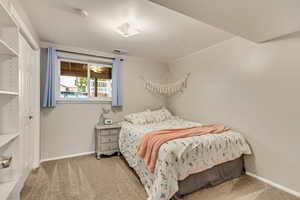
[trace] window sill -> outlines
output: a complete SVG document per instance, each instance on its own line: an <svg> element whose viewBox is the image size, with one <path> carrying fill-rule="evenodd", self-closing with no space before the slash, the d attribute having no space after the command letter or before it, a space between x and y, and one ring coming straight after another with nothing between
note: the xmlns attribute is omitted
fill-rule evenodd
<svg viewBox="0 0 300 200"><path fill-rule="evenodd" d="M112 101L112 99L110 98L104 98L102 99L58 99L56 100L57 104L96 104L111 103Z"/></svg>

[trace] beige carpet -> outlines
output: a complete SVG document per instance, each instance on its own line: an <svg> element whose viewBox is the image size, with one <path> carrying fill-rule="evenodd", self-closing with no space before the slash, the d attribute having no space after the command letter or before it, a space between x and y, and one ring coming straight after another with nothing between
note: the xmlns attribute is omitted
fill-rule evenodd
<svg viewBox="0 0 300 200"><path fill-rule="evenodd" d="M147 200L146 194L138 179L122 159L118 157L104 158L100 160L96 160L93 156L82 156L82 157L46 162L42 164L40 168L32 172L26 182L21 194L21 200ZM300 200L286 193L271 187L259 181L248 176L243 176L238 179L233 180L212 188L202 190L185 197L184 200L275 200Z"/></svg>

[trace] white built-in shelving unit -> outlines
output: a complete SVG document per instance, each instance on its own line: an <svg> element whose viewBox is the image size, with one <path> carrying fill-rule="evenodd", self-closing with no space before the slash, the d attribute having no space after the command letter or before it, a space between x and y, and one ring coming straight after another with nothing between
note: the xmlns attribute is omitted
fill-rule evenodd
<svg viewBox="0 0 300 200"><path fill-rule="evenodd" d="M16 51L9 46L8 44L1 40L0 43L0 54L5 55L12 56L16 56L18 55Z"/></svg>
<svg viewBox="0 0 300 200"><path fill-rule="evenodd" d="M7 95L18 96L18 93L17 92L5 91L1 91L0 89L0 95Z"/></svg>
<svg viewBox="0 0 300 200"><path fill-rule="evenodd" d="M0 200L12 199L12 192L19 182L21 171L19 160L20 156L20 139L21 135L20 126L20 114L19 83L20 79L19 58L19 30L15 19L10 13L12 8L8 0L0 0L0 155L9 156L13 156L12 162L10 167L5 169L0 169Z"/></svg>
<svg viewBox="0 0 300 200"><path fill-rule="evenodd" d="M1 198L5 199L4 200L9 198L10 195L14 189L17 184L17 181L9 181L11 182L2 183L2 187L1 185L0 190Z"/></svg>
<svg viewBox="0 0 300 200"><path fill-rule="evenodd" d="M5 156L12 157L12 161L9 167L4 169L0 169L0 200L20 200L20 192L27 177L31 170L39 165L39 72L39 47L26 26L15 9L11 0L0 0L0 155Z"/></svg>
<svg viewBox="0 0 300 200"><path fill-rule="evenodd" d="M12 134L1 134L0 137L0 145L1 147L7 144L13 140L20 135L18 134L20 133L16 133Z"/></svg>

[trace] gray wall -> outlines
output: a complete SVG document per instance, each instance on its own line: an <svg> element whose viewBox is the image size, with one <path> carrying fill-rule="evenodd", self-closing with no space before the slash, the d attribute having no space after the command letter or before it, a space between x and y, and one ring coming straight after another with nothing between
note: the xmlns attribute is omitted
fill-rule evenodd
<svg viewBox="0 0 300 200"><path fill-rule="evenodd" d="M181 77L188 72L192 72L187 88L184 93L168 100L169 106L175 113L190 120L206 123L212 122L221 123L231 127L245 135L252 147L254 155L248 158L246 163L248 171L294 190L300 193L300 175L299 171L300 161L300 128L299 124L300 116L300 92L300 34L293 34L288 37L262 44L256 44L240 38L235 38L206 49L202 51L170 63L170 71L173 79Z"/></svg>
<svg viewBox="0 0 300 200"><path fill-rule="evenodd" d="M234 38L181 59L169 64L169 72L165 65L140 59L126 59L124 65L124 98L125 104L123 112L114 114L114 120L119 120L125 114L142 110L149 107L155 107L165 103L165 99L154 96L144 90L140 75L159 81L166 80L166 73L170 73L171 80L181 78L186 72L191 72L187 89L181 94L169 99L167 103L174 113L190 120L205 123L213 122L225 124L242 133L248 140L252 147L254 154L246 159L247 170L272 181L300 192L300 175L298 171L300 164L300 148L299 144L300 138L299 118L300 110L298 104L300 100L299 88L300 68L300 34L293 34L288 37L262 44L256 44L240 38ZM102 106L110 106L103 104L59 104L54 110L42 110L41 117L41 155L43 159L72 154L93 151L94 147L94 127Z"/></svg>
<svg viewBox="0 0 300 200"><path fill-rule="evenodd" d="M68 155L87 152L94 151L94 127L97 122L102 106L110 107L110 104L58 104L55 109L42 109L41 114L41 159L46 159ZM128 113L142 111L147 108L151 107L156 108L165 104L165 99L151 94L143 89L143 82L140 76L156 80L161 82L167 78L167 65L135 58L125 58L123 69L124 105L122 112L116 112L113 116L114 121L121 120L124 115Z"/></svg>

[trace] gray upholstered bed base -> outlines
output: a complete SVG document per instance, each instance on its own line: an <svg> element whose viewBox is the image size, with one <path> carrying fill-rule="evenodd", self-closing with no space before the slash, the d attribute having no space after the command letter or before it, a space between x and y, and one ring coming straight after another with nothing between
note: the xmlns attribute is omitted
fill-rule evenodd
<svg viewBox="0 0 300 200"><path fill-rule="evenodd" d="M185 179L181 181L179 181L179 190L174 196L171 200L182 200L184 195L186 195L204 188L211 187L239 177L245 172L244 167L244 161L243 157L240 157L240 158L221 164L207 170L191 175ZM139 178L135 171L131 168L133 173ZM126 159L122 156L120 157L127 163Z"/></svg>
<svg viewBox="0 0 300 200"><path fill-rule="evenodd" d="M172 199L173 200L180 200L184 197L183 196L199 190L200 189L208 187L216 186L217 185L241 176L244 172L244 162L243 157L239 157L241 158L235 160L224 163L216 166L210 169L206 170L202 172L191 175L182 181L179 181L179 190L176 194Z"/></svg>

